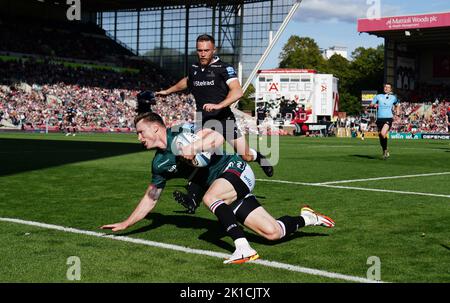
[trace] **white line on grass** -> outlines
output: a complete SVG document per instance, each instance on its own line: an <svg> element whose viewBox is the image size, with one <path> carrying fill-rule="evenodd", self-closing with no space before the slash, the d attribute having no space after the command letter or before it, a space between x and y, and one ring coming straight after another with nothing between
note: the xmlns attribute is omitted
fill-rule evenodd
<svg viewBox="0 0 450 303"><path fill-rule="evenodd" d="M380 177L363 179L345 180L335 181L316 183L313 184L317 185L323 185L336 184L345 183L362 182L380 180L399 179L404 178L425 177L430 176L449 175L450 173L450 172L442 172L438 173L430 173L424 174L408 175L394 176Z"/></svg>
<svg viewBox="0 0 450 303"><path fill-rule="evenodd" d="M357 190L366 191L381 192L392 193L403 194L412 195L429 196L433 197L450 198L450 195L438 194L427 193L415 192L404 191L392 190L377 189L369 188L355 187L347 186L327 185L316 185L319 186L331 188L342 189Z"/></svg>
<svg viewBox="0 0 450 303"><path fill-rule="evenodd" d="M56 225L24 220L12 218L6 218L0 217L0 221L33 226L66 232L104 238L155 247L174 250L186 253L209 256L224 259L230 256L227 254L206 250L194 249L187 247L176 245L134 238L123 236L119 236L72 228ZM318 276L355 282L366 283L384 283L381 281L376 281L360 277L341 274L293 265L267 260L258 260L251 262L270 267L308 274Z"/></svg>
<svg viewBox="0 0 450 303"><path fill-rule="evenodd" d="M358 187L344 186L333 185L320 183L312 183L298 182L279 180L260 179L256 179L256 181L263 182L279 183L286 184L298 185L307 186L322 187L342 189L357 190L365 191L382 192L394 193L412 195L416 195L446 198L450 198L450 195L438 194L427 193L415 192L404 191L390 190L381 189L367 188Z"/></svg>

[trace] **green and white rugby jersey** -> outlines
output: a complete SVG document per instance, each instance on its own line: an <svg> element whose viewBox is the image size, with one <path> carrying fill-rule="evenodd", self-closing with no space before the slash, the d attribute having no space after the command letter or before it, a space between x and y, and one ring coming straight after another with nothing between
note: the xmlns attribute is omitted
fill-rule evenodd
<svg viewBox="0 0 450 303"><path fill-rule="evenodd" d="M190 165L179 156L176 156L177 152L176 150L171 149L176 147L171 145L177 135L182 131L181 126L178 131L174 131L177 127L167 128L167 146L165 150L157 149L156 153L152 162L152 178L151 183L155 185L158 188L164 188L167 180L178 178L182 178L187 179L197 170L208 170L204 174L203 184L208 186L212 184L225 170L234 172L239 175L244 171L247 164L241 157L236 154L230 155L226 154L222 155L213 155L210 163L207 167L201 168L197 168Z"/></svg>

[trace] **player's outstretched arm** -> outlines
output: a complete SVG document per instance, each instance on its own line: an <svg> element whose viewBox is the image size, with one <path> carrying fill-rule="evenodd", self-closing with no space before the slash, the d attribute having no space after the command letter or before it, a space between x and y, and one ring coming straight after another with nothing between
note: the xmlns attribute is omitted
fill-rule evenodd
<svg viewBox="0 0 450 303"><path fill-rule="evenodd" d="M151 212L155 206L162 192L162 188L157 188L154 184L150 184L144 196L136 208L130 216L124 221L117 223L106 225L99 227L102 229L110 229L114 232L124 230L133 225L147 216L147 214Z"/></svg>
<svg viewBox="0 0 450 303"><path fill-rule="evenodd" d="M184 77L177 83L169 88L165 90L160 90L162 91L155 92L155 95L161 95L166 96L173 93L185 90L188 86L187 81L187 77Z"/></svg>

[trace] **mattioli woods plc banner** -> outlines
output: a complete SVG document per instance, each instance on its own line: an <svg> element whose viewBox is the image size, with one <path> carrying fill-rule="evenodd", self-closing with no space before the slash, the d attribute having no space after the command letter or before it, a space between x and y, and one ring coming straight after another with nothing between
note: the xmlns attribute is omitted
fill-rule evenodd
<svg viewBox="0 0 450 303"><path fill-rule="evenodd" d="M426 14L420 15L404 16L386 17L378 19L358 19L358 32L373 32L378 31L401 30L418 29L440 27L446 27L450 26L450 12L445 13Z"/></svg>

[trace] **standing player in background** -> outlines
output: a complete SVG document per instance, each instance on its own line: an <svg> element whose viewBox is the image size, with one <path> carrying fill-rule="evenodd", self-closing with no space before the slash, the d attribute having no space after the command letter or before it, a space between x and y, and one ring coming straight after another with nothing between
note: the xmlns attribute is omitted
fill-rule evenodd
<svg viewBox="0 0 450 303"><path fill-rule="evenodd" d="M364 110L363 114L362 112L361 115L360 120L360 124L361 140L365 140L365 132L368 131L368 127L370 122L370 119L367 110Z"/></svg>
<svg viewBox="0 0 450 303"><path fill-rule="evenodd" d="M393 116L393 109L395 108L396 115L400 114L400 110L399 101L397 97L392 90L392 86L389 82L384 85L384 94L379 94L375 96L370 106L371 107L377 108L377 120L376 122L379 134L380 145L381 145L383 152L383 159L387 159L390 155L387 147L388 143L388 132L392 126Z"/></svg>
<svg viewBox="0 0 450 303"><path fill-rule="evenodd" d="M258 132L258 136L261 141L262 137L262 132L259 126L259 125L263 124L264 120L265 120L267 115L267 111L265 107L265 104L259 104L256 110L256 116L257 120L256 121Z"/></svg>
<svg viewBox="0 0 450 303"><path fill-rule="evenodd" d="M77 125L75 120L76 118L76 110L74 104L71 102L66 112L66 136L68 136L72 134L74 136L76 135Z"/></svg>

